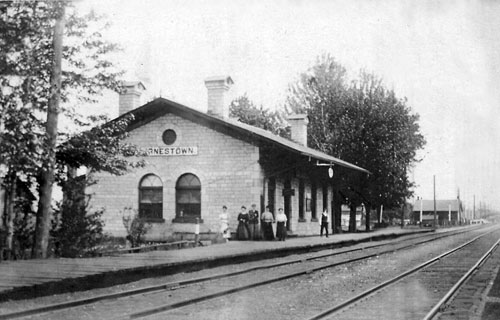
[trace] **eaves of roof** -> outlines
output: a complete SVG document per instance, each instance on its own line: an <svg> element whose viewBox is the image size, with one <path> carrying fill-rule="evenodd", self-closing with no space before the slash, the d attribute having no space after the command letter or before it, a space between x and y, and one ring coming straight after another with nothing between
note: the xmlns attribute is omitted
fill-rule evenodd
<svg viewBox="0 0 500 320"><path fill-rule="evenodd" d="M358 171L370 173L368 170L329 155L319 151L299 144L276 135L263 129L248 125L233 119L222 119L199 111L170 100L162 98L158 98L140 107L129 112L134 115L134 121L128 126L130 131L151 121L165 114L170 112L194 121L208 124L212 127L224 127L235 133L242 134L248 136L253 140L266 141L299 154L327 164L338 165ZM114 120L120 119L123 115Z"/></svg>

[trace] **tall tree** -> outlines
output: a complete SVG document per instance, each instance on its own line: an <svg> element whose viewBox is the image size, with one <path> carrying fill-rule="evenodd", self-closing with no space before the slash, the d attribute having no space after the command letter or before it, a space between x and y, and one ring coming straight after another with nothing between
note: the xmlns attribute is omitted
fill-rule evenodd
<svg viewBox="0 0 500 320"><path fill-rule="evenodd" d="M316 65L302 75L298 82L292 85L288 99L288 108L295 112L306 112L310 118L308 138L312 147L362 167L370 171L370 175L362 174L336 166L334 173L334 182L336 203L335 214L336 226L340 221L340 201L351 207L350 231L355 231L356 208L363 203L367 209L367 229L369 229L369 208L377 208L382 204L386 207L398 207L411 194L412 183L407 176L407 168L416 161L416 151L424 146L425 140L419 131L418 115L413 114L405 99L398 99L394 91L385 89L380 78L362 71L358 80L347 82L345 69L330 56L324 56L318 59Z"/></svg>
<svg viewBox="0 0 500 320"><path fill-rule="evenodd" d="M382 205L394 208L404 205L405 201L413 192L414 183L409 178L407 174L408 169L416 162L416 152L425 145L425 140L420 131L418 123L419 116L413 113L406 100L397 97L394 91L385 88L381 79L374 75L361 71L358 81L352 83L347 104L348 110L357 110L357 114L350 113L352 126L356 128L355 135L356 143L352 144L347 159L358 159L359 164L373 173L368 176L358 176L351 181L353 194L355 199L364 203L367 208L378 208ZM369 216L367 216L367 229L369 229Z"/></svg>
<svg viewBox="0 0 500 320"><path fill-rule="evenodd" d="M307 113L309 118L308 141L309 146L316 149L329 154L333 153L331 142L335 139L336 132L332 130L329 123L330 117L338 112L343 105L348 90L347 75L347 70L328 54L317 58L316 64L305 72L301 74L298 81L290 85L289 92L285 107L288 112L297 113Z"/></svg>
<svg viewBox="0 0 500 320"><path fill-rule="evenodd" d="M287 123L285 122L283 114L277 111L270 111L269 109L265 109L263 106L257 107L245 94L233 100L230 105L230 117L237 118L242 122L266 130L283 137L289 137L290 135L289 130L287 130Z"/></svg>
<svg viewBox="0 0 500 320"><path fill-rule="evenodd" d="M62 115L80 125L84 124L83 118L74 111L83 104L96 101L100 93L105 89L118 90L118 77L123 73L110 61L109 53L116 51L117 46L104 40L103 31L109 26L101 17L92 12L82 15L77 12L70 1L41 1L27 2L21 1L4 4L0 11L0 47L0 82L2 86L0 118L0 164L3 168L2 183L6 190L16 190L11 185L19 179L30 185L38 187L39 193L38 216L36 244L33 254L38 257L46 255L51 200L50 189L55 178L53 169L58 168L56 174L60 179L64 162L68 157L70 146L85 146L98 150L110 145L116 145L117 136L112 137L106 134L117 131L109 126L102 129L103 136L90 143L82 142L93 135L85 135L76 140L80 144L68 143L57 151L63 154L56 157L56 142L60 142L69 135L57 134L57 114ZM123 152L128 153L127 148L116 148L109 149L108 155L115 156ZM54 75L60 72L60 86ZM93 157L78 160L80 164ZM59 72L53 72L54 65L58 67ZM61 40L57 40L56 34L61 34ZM62 62L58 65L53 62L58 60ZM101 168L110 169L102 164ZM71 161L75 162L75 157L71 157ZM61 42L64 37L64 46ZM122 164L119 160L116 164Z"/></svg>

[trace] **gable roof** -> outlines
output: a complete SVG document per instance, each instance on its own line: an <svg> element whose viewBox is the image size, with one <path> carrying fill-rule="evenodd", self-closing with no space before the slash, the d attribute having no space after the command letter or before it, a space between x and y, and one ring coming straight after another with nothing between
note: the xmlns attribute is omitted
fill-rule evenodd
<svg viewBox="0 0 500 320"><path fill-rule="evenodd" d="M371 173L367 170L319 151L296 143L287 139L283 138L263 129L248 125L233 119L222 119L199 111L167 99L163 98L156 98L156 99L115 119L115 121L129 114L134 114L134 119L129 126L128 131L132 131L136 128L144 125L155 119L168 113L173 113L190 120L207 126L213 129L218 129L230 134L237 136L244 136L253 140L269 142L293 152L310 157L315 160L338 165L358 171Z"/></svg>
<svg viewBox="0 0 500 320"><path fill-rule="evenodd" d="M452 199L450 200L436 200L436 211L444 211L448 212L451 204L451 211L462 211L460 199ZM434 200L416 200L414 204L413 211L420 211L422 206L422 211L425 212L434 211Z"/></svg>

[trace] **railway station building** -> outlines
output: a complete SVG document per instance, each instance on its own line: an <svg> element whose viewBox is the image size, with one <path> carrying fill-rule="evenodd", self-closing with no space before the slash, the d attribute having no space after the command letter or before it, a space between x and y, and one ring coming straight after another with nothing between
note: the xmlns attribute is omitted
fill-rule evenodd
<svg viewBox="0 0 500 320"><path fill-rule="evenodd" d="M120 176L103 173L88 173L98 182L87 188L86 192L90 197L90 210L104 209L105 230L114 236L121 237L127 235L121 218L126 214L126 208L131 208L152 225L146 236L150 241L165 241L171 239L180 239L194 233L197 224L201 235L218 233L220 226L219 214L223 205L227 206L230 217L230 229L235 232L237 225L237 216L242 206L249 208L254 203L261 214L267 205L274 214L282 207L288 218L287 227L289 233L296 235L310 235L319 233L318 219L325 208L332 215L333 188L335 181L329 177L329 170L341 166L366 174L366 170L355 165L307 147L307 131L308 119L306 115L293 115L288 120L291 126L291 141L259 128L248 125L229 117L229 104L226 95L233 81L229 76L209 78L205 82L208 94L208 107L206 113L163 98L158 98L142 106L137 102L144 87L140 82L124 82L124 90L119 99L119 118L131 113L135 116L128 129L129 134L125 141L145 150L145 166Z"/></svg>
<svg viewBox="0 0 500 320"><path fill-rule="evenodd" d="M436 221L440 226L451 225L457 225L463 222L463 205L460 199L445 200L436 200ZM413 221L420 221L424 225L433 226L434 220L434 200L417 199L414 204L413 209Z"/></svg>

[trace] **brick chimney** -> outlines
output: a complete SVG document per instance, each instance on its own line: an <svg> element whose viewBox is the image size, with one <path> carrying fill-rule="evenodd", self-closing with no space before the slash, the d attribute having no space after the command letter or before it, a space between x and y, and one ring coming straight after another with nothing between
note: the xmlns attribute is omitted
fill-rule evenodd
<svg viewBox="0 0 500 320"><path fill-rule="evenodd" d="M119 114L120 116L128 112L137 108L141 105L141 98L140 100L141 95L146 88L142 82L138 81L123 81L120 86L121 90L119 94Z"/></svg>
<svg viewBox="0 0 500 320"><path fill-rule="evenodd" d="M208 102L208 106L207 113L211 115L216 116L220 118L228 118L229 114L229 106L226 100L226 96L227 92L233 83L234 83L230 76L219 76L215 77L212 77L205 79L205 85L207 89Z"/></svg>
<svg viewBox="0 0 500 320"><path fill-rule="evenodd" d="M292 114L287 119L291 127L291 139L299 144L307 147L307 126L309 122L309 117L305 114Z"/></svg>

